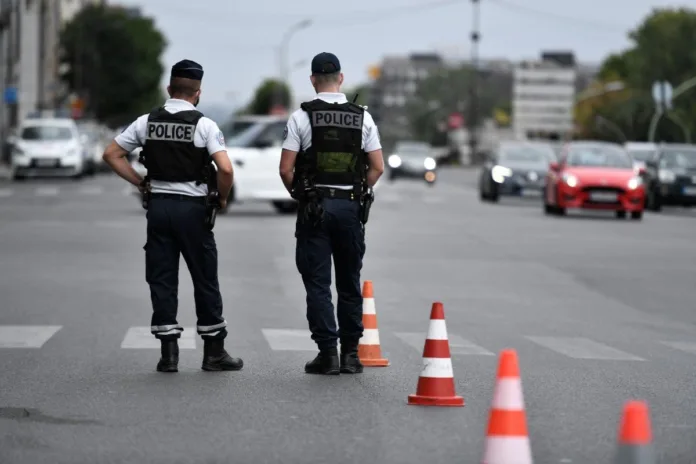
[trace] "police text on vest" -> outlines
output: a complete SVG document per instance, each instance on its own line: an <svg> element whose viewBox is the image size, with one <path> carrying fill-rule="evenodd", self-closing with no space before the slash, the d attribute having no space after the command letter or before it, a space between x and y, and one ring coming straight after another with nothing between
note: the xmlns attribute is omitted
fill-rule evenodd
<svg viewBox="0 0 696 464"><path fill-rule="evenodd" d="M363 121L363 115L344 111L316 111L312 113L313 119L313 127L336 127L352 129L362 129Z"/></svg>
<svg viewBox="0 0 696 464"><path fill-rule="evenodd" d="M163 122L148 122L148 132L147 136L148 140L170 141L179 142L193 142L195 127L194 125L186 124Z"/></svg>

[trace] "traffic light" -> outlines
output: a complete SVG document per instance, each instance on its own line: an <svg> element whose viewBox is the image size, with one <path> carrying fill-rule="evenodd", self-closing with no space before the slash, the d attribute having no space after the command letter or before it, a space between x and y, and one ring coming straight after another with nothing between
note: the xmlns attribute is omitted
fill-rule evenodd
<svg viewBox="0 0 696 464"><path fill-rule="evenodd" d="M381 75L381 69L378 65L373 65L368 68L368 74L370 78L370 79L375 80L379 79Z"/></svg>

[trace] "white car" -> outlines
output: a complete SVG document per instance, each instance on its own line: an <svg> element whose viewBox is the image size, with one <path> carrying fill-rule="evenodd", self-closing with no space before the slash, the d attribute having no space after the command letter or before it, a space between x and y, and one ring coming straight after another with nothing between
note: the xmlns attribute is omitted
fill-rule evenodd
<svg viewBox="0 0 696 464"><path fill-rule="evenodd" d="M24 120L18 129L17 135L10 138L11 152L10 173L14 179L22 179L26 177L39 175L66 176L80 179L85 173L86 166L83 146L77 126L74 120L67 118L37 118Z"/></svg>

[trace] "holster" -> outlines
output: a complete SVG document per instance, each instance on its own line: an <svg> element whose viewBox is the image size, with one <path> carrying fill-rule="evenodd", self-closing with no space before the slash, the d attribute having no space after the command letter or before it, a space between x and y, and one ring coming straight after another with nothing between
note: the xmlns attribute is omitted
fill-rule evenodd
<svg viewBox="0 0 696 464"><path fill-rule="evenodd" d="M206 198L206 207L205 224L209 230L213 230L216 220L217 213L220 208L219 193L217 190L214 190L209 192Z"/></svg>
<svg viewBox="0 0 696 464"><path fill-rule="evenodd" d="M150 181L149 177L146 176L143 181L142 180L141 186L145 191L142 195L142 205L143 209L147 210L148 209L151 196L151 188Z"/></svg>
<svg viewBox="0 0 696 464"><path fill-rule="evenodd" d="M360 219L363 224L366 224L368 221L371 207L374 200L374 193L371 190L365 191L361 197L360 206Z"/></svg>

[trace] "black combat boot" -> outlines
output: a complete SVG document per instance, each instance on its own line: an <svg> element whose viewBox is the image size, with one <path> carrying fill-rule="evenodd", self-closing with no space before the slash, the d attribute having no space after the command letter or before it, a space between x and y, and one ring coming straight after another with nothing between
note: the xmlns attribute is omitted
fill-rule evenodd
<svg viewBox="0 0 696 464"><path fill-rule="evenodd" d="M358 356L358 342L345 342L341 344L340 367L340 373L354 374L363 372L363 366Z"/></svg>
<svg viewBox="0 0 696 464"><path fill-rule="evenodd" d="M202 369L206 371L237 371L242 369L243 365L242 359L231 357L224 349L224 339L214 339L204 338L204 356L202 365Z"/></svg>
<svg viewBox="0 0 696 464"><path fill-rule="evenodd" d="M172 340L161 340L161 358L157 365L157 371L162 372L178 372L179 350L178 343L176 339Z"/></svg>
<svg viewBox="0 0 696 464"><path fill-rule="evenodd" d="M340 375L340 366L339 362L338 351L336 347L330 349L321 350L316 358L305 365L305 372L309 374L334 375Z"/></svg>

